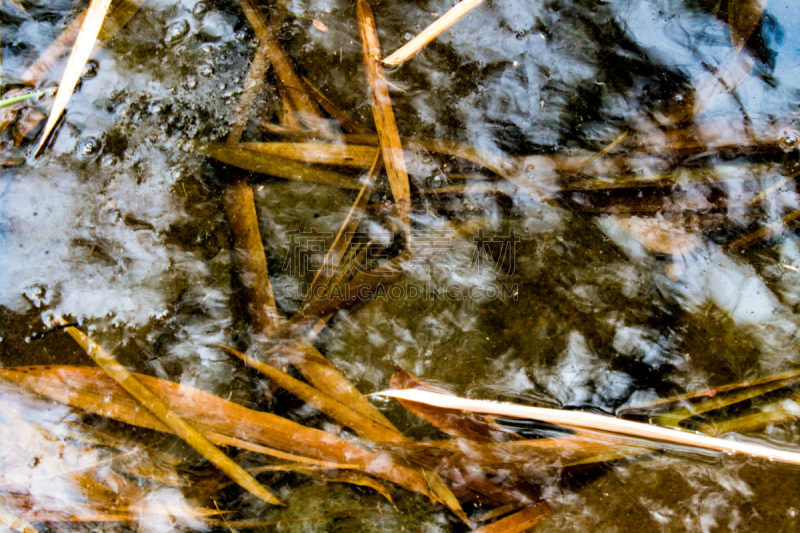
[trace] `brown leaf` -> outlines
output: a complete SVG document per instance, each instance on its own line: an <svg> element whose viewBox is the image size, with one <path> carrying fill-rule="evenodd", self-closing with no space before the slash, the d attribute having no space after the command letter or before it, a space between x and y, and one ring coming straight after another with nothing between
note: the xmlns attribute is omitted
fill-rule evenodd
<svg viewBox="0 0 800 533"><path fill-rule="evenodd" d="M242 148L253 151L311 164L317 164L361 168L370 168L379 150L371 146L332 144L297 143L259 142L248 142L240 144Z"/></svg>
<svg viewBox="0 0 800 533"><path fill-rule="evenodd" d="M767 0L728 0L728 21L732 46L737 52L741 51L747 41L760 22L767 4Z"/></svg>
<svg viewBox="0 0 800 533"><path fill-rule="evenodd" d="M542 502L475 530L475 533L521 533L530 529L544 517L552 508L551 504L546 502Z"/></svg>
<svg viewBox="0 0 800 533"><path fill-rule="evenodd" d="M210 144L198 143L193 147L196 152L230 165L254 172L261 173L291 180L304 181L348 189L359 190L362 186L356 178L332 170L309 166L293 160L249 150L239 146L228 146L220 144Z"/></svg>
<svg viewBox="0 0 800 533"><path fill-rule="evenodd" d="M249 492L268 503L275 505L285 505L273 495L241 467L221 451L200 432L174 412L156 395L118 362L112 355L75 327L66 327L65 331L81 346L86 353L102 370L157 418L183 440ZM67 323L58 317L57 322L62 326Z"/></svg>
<svg viewBox="0 0 800 533"><path fill-rule="evenodd" d="M472 526L468 518L462 508L458 500L451 490L439 475L434 471L429 471L423 470L422 472L428 484L432 496L435 500L444 505L454 513L460 519L471 528Z"/></svg>
<svg viewBox="0 0 800 533"><path fill-rule="evenodd" d="M360 223L373 190L379 173L382 168L382 158L376 149L373 153L373 162L366 179L355 201L347 215L336 237L311 283L302 303L301 308L305 307L310 301L316 298L315 287L324 286L330 287L332 278L336 273L340 263Z"/></svg>
<svg viewBox="0 0 800 533"><path fill-rule="evenodd" d="M420 474L394 462L384 454L373 453L328 433L300 425L278 416L253 410L192 388L140 374L133 375L161 399L176 413L210 436L214 434L242 440L326 461L361 466L367 473L397 484L407 489L427 495L428 491L424 480ZM41 366L0 368L0 376L25 386L38 393L70 406L138 426L168 433L172 431L146 410L101 370L93 367Z"/></svg>
<svg viewBox="0 0 800 533"><path fill-rule="evenodd" d="M363 414L310 386L269 365L238 351L223 345L218 345L222 348L279 385L302 400L312 405L335 420L354 430L360 435L375 442L388 442L403 443L409 441L395 430L379 424Z"/></svg>
<svg viewBox="0 0 800 533"><path fill-rule="evenodd" d="M257 336L266 336L278 327L280 318L268 274L266 255L258 224L254 195L251 187L243 181L237 180L227 186L222 194L221 202L231 229L233 244L233 252L243 289L246 304L251 324Z"/></svg>

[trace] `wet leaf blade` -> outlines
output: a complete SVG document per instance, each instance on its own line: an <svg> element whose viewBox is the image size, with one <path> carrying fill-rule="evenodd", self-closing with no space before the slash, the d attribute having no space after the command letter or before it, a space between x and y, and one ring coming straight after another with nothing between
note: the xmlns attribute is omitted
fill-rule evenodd
<svg viewBox="0 0 800 533"><path fill-rule="evenodd" d="M458 500L450 488L444 481L439 474L434 471L429 471L423 470L423 474L427 482L431 493L435 500L442 504L449 509L471 529L472 525Z"/></svg>
<svg viewBox="0 0 800 533"><path fill-rule="evenodd" d="M307 78L303 76L303 79L321 107L332 117L336 120L344 130L350 133L369 134L375 134L371 130L361 125L349 116L332 102Z"/></svg>
<svg viewBox="0 0 800 533"><path fill-rule="evenodd" d="M59 118L65 110L86 63L93 49L110 4L112 0L92 0L84 18L74 46L68 61L57 92L53 106L42 134L41 140L34 154L38 155L48 139Z"/></svg>
<svg viewBox="0 0 800 533"><path fill-rule="evenodd" d="M296 349L304 356L297 359L292 359L292 363L313 386L346 405L367 416L379 424L397 432L394 425L370 403L368 399L335 367L310 343L302 341L293 345L290 349Z"/></svg>
<svg viewBox="0 0 800 533"><path fill-rule="evenodd" d="M401 141L395 120L384 69L381 63L381 49L373 13L368 3L364 0L357 0L357 15L362 44L363 55L375 123L385 167L387 171L390 186L400 218L407 226L411 207L410 186Z"/></svg>
<svg viewBox="0 0 800 533"><path fill-rule="evenodd" d="M242 285L246 304L251 323L257 335L267 335L278 327L280 319L268 273L266 255L258 224L254 194L251 187L242 180L237 180L225 187L221 198L221 202L231 229L233 241L233 251Z"/></svg>
<svg viewBox="0 0 800 533"><path fill-rule="evenodd" d="M399 65L410 59L441 34L461 18L467 14L476 7L481 4L483 0L462 0L440 17L407 43L393 53L383 61L387 65Z"/></svg>
<svg viewBox="0 0 800 533"><path fill-rule="evenodd" d="M211 144L197 143L194 148L196 152L221 162L243 169L285 179L312 182L347 189L358 190L362 187L358 180L348 175L317 167L313 167L296 161L245 149L239 146L229 146L218 144Z"/></svg>
<svg viewBox="0 0 800 533"><path fill-rule="evenodd" d="M270 63L281 86L285 88L293 108L297 110L303 123L312 130L327 134L332 133L329 125L323 118L313 99L309 95L302 80L295 72L288 58L277 42L258 7L250 0L240 0L240 4L247 19L260 41L260 45L264 48Z"/></svg>
<svg viewBox="0 0 800 533"><path fill-rule="evenodd" d="M90 358L117 383L188 444L251 493L268 503L275 505L284 505L280 501L241 467L216 447L203 435L173 411L159 398L116 361L114 357L95 342L75 327L68 327L64 330L79 344ZM65 324L64 320L59 320L60 324Z"/></svg>
<svg viewBox="0 0 800 533"><path fill-rule="evenodd" d="M224 345L218 345L223 349L270 379L289 392L318 409L340 423L351 428L364 438L368 438L375 442L389 442L402 443L408 440L396 431L377 423L368 417L331 397L275 368L254 358Z"/></svg>
<svg viewBox="0 0 800 533"><path fill-rule="evenodd" d="M528 530L537 524L551 509L551 504L546 502L542 502L475 530L475 533L520 533Z"/></svg>
<svg viewBox="0 0 800 533"><path fill-rule="evenodd" d="M241 144L241 147L252 151L310 164L316 164L351 167L356 168L370 168L378 151L374 146L331 144L303 143L261 142L247 142Z"/></svg>
<svg viewBox="0 0 800 533"><path fill-rule="evenodd" d="M269 413L254 411L199 390L140 374L133 375L156 394L176 413L213 438L215 433L223 437L233 445L239 440L263 445L295 454L302 454L319 460L365 467L374 463L369 473L412 491L429 494L422 475L413 470L386 460L385 454L380 456L323 431L306 427ZM0 368L0 376L22 385L33 391L70 406L137 426L168 433L172 430L144 408L100 369L92 367L47 366L43 367L12 367Z"/></svg>

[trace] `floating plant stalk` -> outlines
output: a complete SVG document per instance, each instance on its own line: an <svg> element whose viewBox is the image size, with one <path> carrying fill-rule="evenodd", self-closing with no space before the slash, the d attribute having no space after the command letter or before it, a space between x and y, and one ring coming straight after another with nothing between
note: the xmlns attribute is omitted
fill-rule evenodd
<svg viewBox="0 0 800 533"><path fill-rule="evenodd" d="M516 418L537 420L573 428L601 431L622 435L706 449L740 454L800 465L800 453L747 443L721 439L693 433L646 424L585 412L543 408L499 402L467 399L416 389L390 390L377 393L375 395L407 400L443 408L460 410L477 413L491 414Z"/></svg>

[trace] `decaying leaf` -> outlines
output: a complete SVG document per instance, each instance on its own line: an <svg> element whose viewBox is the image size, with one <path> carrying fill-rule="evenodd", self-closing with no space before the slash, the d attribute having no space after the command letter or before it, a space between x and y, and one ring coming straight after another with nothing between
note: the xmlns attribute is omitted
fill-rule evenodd
<svg viewBox="0 0 800 533"><path fill-rule="evenodd" d="M330 288L333 277L337 271L340 263L360 223L373 190L378 176L382 168L382 157L376 150L373 155L373 162L362 187L353 205L345 218L339 231L325 256L319 269L315 275L301 304L301 309L311 300L315 298L315 289L319 286L326 286Z"/></svg>
<svg viewBox="0 0 800 533"><path fill-rule="evenodd" d="M418 472L396 463L384 454L374 453L326 432L305 427L273 414L253 410L192 388L140 374L133 375L178 414L210 437L220 435L334 463L357 465L371 475L397 484L407 489L427 495L428 491L425 481ZM91 367L44 366L40 367L9 367L0 369L0 376L22 385L38 393L70 406L137 426L169 433L170 429L145 409L101 370Z"/></svg>
<svg viewBox="0 0 800 533"><path fill-rule="evenodd" d="M199 143L194 146L196 152L224 163L253 172L261 173L286 179L318 183L346 189L358 190L362 187L357 178L331 170L317 167L312 167L299 162L273 155L261 153L238 146L234 147L220 144L207 144Z"/></svg>
<svg viewBox="0 0 800 533"><path fill-rule="evenodd" d="M455 438L468 439L480 442L490 442L503 436L488 422L473 418L458 410L445 410L438 408L429 408L416 402L408 402L404 400L398 400L405 408L442 431ZM418 379L400 367L395 367L395 372L392 376L390 384L393 389L419 389L440 392L444 392Z"/></svg>
<svg viewBox="0 0 800 533"><path fill-rule="evenodd" d="M265 363L224 345L218 345L222 348L272 380L280 386L339 422L351 428L364 437L376 442L392 442L401 443L408 440L395 430L382 425L361 413L314 388Z"/></svg>
<svg viewBox="0 0 800 533"><path fill-rule="evenodd" d="M473 527L462 507L460 503L452 491L443 480L440 475L433 471L422 470L423 474L430 490L433 499L444 505L449 509L466 524L470 527Z"/></svg>
<svg viewBox="0 0 800 533"><path fill-rule="evenodd" d="M521 533L530 529L544 517L549 512L552 507L548 502L542 502L475 530L475 533Z"/></svg>
<svg viewBox="0 0 800 533"><path fill-rule="evenodd" d="M158 419L202 455L250 492L266 502L275 505L284 505L280 501L236 463L223 453L200 432L174 412L156 395L116 361L114 357L91 339L76 328L68 325L65 330L83 349L90 358L114 380ZM62 326L67 324L62 318L55 320Z"/></svg>
<svg viewBox="0 0 800 533"><path fill-rule="evenodd" d="M731 43L733 47L737 52L741 51L747 41L762 19L768 0L728 0L727 5L728 24L730 31Z"/></svg>

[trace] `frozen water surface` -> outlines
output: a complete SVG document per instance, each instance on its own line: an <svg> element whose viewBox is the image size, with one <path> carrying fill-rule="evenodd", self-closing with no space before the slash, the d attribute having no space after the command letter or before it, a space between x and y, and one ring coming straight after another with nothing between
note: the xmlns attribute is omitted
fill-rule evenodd
<svg viewBox="0 0 800 533"><path fill-rule="evenodd" d="M47 331L43 318L54 312L75 323L128 368L337 435L372 452L368 473L394 468L394 459L422 471L409 449L372 442L271 383L216 346L230 345L301 377L285 348L304 336L364 394L388 388L396 366L458 395L620 415L647 413L662 424L674 420L651 406L673 395L703 391L707 400L729 385L794 371L800 355L800 245L794 228L798 215L798 64L800 5L786 0L485 1L405 64L386 69L397 126L406 146L412 201L408 242L384 172L379 175L338 275L341 284L315 303L330 306L312 322L299 321L312 283L358 193L307 176L335 169L360 188L367 169L351 163L311 166L276 178L248 167L241 154L222 163L200 153L205 143L225 143L236 122L259 39L237 1L149 0L103 45L96 46L65 114L40 158L32 156L51 95L0 109L3 172L0 181L0 359L3 370L30 365L94 365L63 331ZM179 439L52 402L9 380L0 386L0 510L28 517L39 531L272 531L466 531L468 527L442 505L384 480L395 505L371 488L345 481L346 470L262 470L258 479L289 507L268 506L240 489ZM797 527L800 499L797 466L661 445L658 450L630 451L576 467L563 455L489 467L474 455L449 482L472 520L505 501L490 501L462 484L465 471L525 501L546 500L549 506L533 531L791 531ZM354 3L337 0L254 2L292 68L362 128L375 129ZM689 400L672 404L672 411L688 411L685 430L724 428L727 437L797 451L797 382L788 379L702 415ZM266 67L247 113L241 141L375 145L375 140L341 136L348 129L326 113L313 130L292 99L315 99L306 88L285 85L278 68ZM23 0L2 3L2 92L26 90L24 72L66 29L88 2ZM237 235L223 200L233 181L250 180L254 211L281 327L272 333L259 330ZM453 1L372 2L384 56L395 50L453 6ZM448 436L392 400L370 400L403 434L417 441L440 441ZM509 440L552 437L553 427L496 422L492 439ZM353 299L342 290L346 282L392 263L400 272ZM420 140L460 142L482 150L477 158L443 155ZM34 88L56 87L66 66L66 48ZM226 447L239 464L251 468L286 463ZM174 511L191 506L234 511L215 522ZM113 501L125 516L98 516ZM302 145L307 157L319 157L319 147ZM730 36L746 34L739 52ZM116 400L95 395L95 406ZM473 446L462 436L454 449Z"/></svg>

